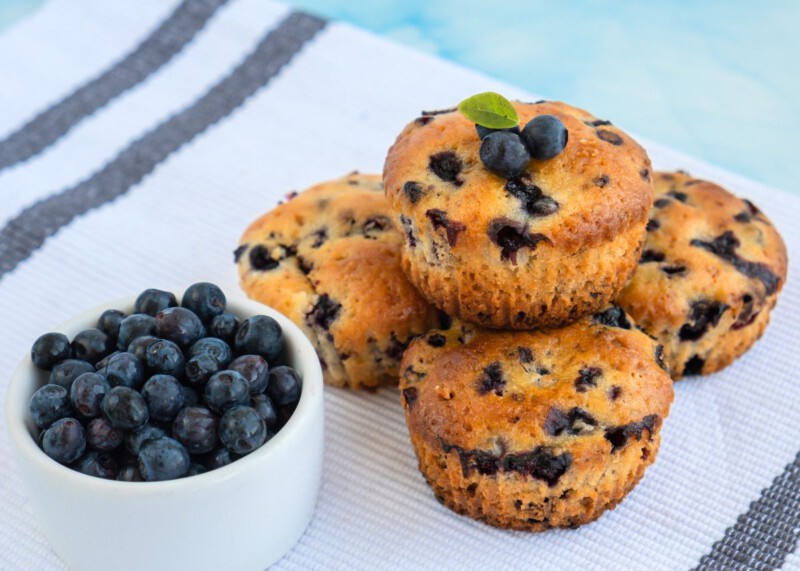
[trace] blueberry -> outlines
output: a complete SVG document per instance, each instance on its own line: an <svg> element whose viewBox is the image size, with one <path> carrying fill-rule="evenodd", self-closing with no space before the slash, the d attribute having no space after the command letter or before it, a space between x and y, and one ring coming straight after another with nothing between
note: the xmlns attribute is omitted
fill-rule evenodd
<svg viewBox="0 0 800 571"><path fill-rule="evenodd" d="M464 167L463 161L454 151L443 151L429 156L429 169L441 179L447 182L451 182L456 186L461 186L464 182L457 177Z"/></svg>
<svg viewBox="0 0 800 571"><path fill-rule="evenodd" d="M92 449L103 451L111 451L116 449L122 444L124 437L123 432L119 429L114 427L108 419L104 417L99 417L90 421L86 428L86 438L88 446Z"/></svg>
<svg viewBox="0 0 800 571"><path fill-rule="evenodd" d="M117 475L117 481L136 482L140 482L144 481L139 471L138 466L133 465L131 466L125 466L120 468Z"/></svg>
<svg viewBox="0 0 800 571"><path fill-rule="evenodd" d="M547 433L553 436L557 436L565 432L572 435L580 434L585 429L597 426L597 422L594 417L584 410L578 407L574 407L568 411L563 411L554 407L549 410L547 417L544 422L543 427Z"/></svg>
<svg viewBox="0 0 800 571"><path fill-rule="evenodd" d="M220 419L219 428L220 439L227 448L233 452L242 455L250 453L263 445L267 437L267 428L264 420L255 409L245 406L237 406L228 410Z"/></svg>
<svg viewBox="0 0 800 571"><path fill-rule="evenodd" d="M695 354L685 363L683 373L685 376L702 375L702 370L705 364L705 360L701 358Z"/></svg>
<svg viewBox="0 0 800 571"><path fill-rule="evenodd" d="M252 406L261 416L265 421L268 428L273 428L277 423L278 418L273 404L270 398L265 394L257 394L252 397Z"/></svg>
<svg viewBox="0 0 800 571"><path fill-rule="evenodd" d="M147 289L140 294L137 298L134 305L134 312L138 314L145 314L154 316L161 311L170 307L176 307L178 304L174 295L170 292L154 289Z"/></svg>
<svg viewBox="0 0 800 571"><path fill-rule="evenodd" d="M68 390L70 389L72 384L77 377L84 373L90 372L94 372L95 368L88 362L75 359L67 359L52 367L48 383L61 386Z"/></svg>
<svg viewBox="0 0 800 571"><path fill-rule="evenodd" d="M224 370L215 374L211 377L206 385L204 392L204 399L207 405L216 413L221 414L230 407L237 405L246 405L250 403L249 384L243 375L235 371L228 370Z"/></svg>
<svg viewBox="0 0 800 571"><path fill-rule="evenodd" d="M518 135L505 131L498 131L488 135L483 139L480 150L480 158L486 168L499 176L506 178L512 178L520 175L524 170L530 159L530 155Z"/></svg>
<svg viewBox="0 0 800 571"><path fill-rule="evenodd" d="M102 411L115 427L125 430L131 430L139 428L147 422L149 415L146 403L141 394L128 387L119 386L111 389L102 399Z"/></svg>
<svg viewBox="0 0 800 571"><path fill-rule="evenodd" d="M107 335L98 329L92 328L80 332L74 337L71 346L74 357L95 364L111 351L111 344Z"/></svg>
<svg viewBox="0 0 800 571"><path fill-rule="evenodd" d="M188 347L202 337L204 329L202 323L196 314L185 308L181 307L176 307L172 308L168 308L158 313L155 318L156 326L156 334L158 337L172 341L182 348Z"/></svg>
<svg viewBox="0 0 800 571"><path fill-rule="evenodd" d="M507 380L500 362L493 362L484 368L476 383L476 390L479 395L485 395L493 393L498 396L503 396Z"/></svg>
<svg viewBox="0 0 800 571"><path fill-rule="evenodd" d="M269 362L277 358L283 349L283 339L281 327L275 320L268 316L258 315L245 320L240 326L235 337L235 349L238 354L254 354L262 356Z"/></svg>
<svg viewBox="0 0 800 571"><path fill-rule="evenodd" d="M527 248L532 251L536 250L540 242L552 244L551 240L543 234L538 232L534 233L529 232L527 226L506 218L499 218L491 221L488 231L490 239L501 248L501 260L509 260L513 265L517 265L517 252L523 248Z"/></svg>
<svg viewBox="0 0 800 571"><path fill-rule="evenodd" d="M100 371L106 378L112 387L119 386L124 386L138 390L141 386L144 380L144 365L134 354L126 352L119 352L109 358L105 367Z"/></svg>
<svg viewBox="0 0 800 571"><path fill-rule="evenodd" d="M314 249L320 248L329 238L328 231L328 227L323 226L307 235L307 239L313 239L313 242L311 244L311 248Z"/></svg>
<svg viewBox="0 0 800 571"><path fill-rule="evenodd" d="M521 138L532 158L539 160L545 160L553 158L562 152L568 143L568 131L560 119L552 115L540 115L528 122L522 131Z"/></svg>
<svg viewBox="0 0 800 571"><path fill-rule="evenodd" d="M152 376L144 385L141 392L148 407L149 413L151 418L157 421L166 422L172 421L184 405L184 394L180 382L173 376L165 374L158 374Z"/></svg>
<svg viewBox="0 0 800 571"><path fill-rule="evenodd" d="M461 222L448 218L447 213L440 209L430 209L425 212L426 217L430 218L434 230L441 228L445 230L446 235L449 246L454 247L457 242L458 235L467 229L466 225Z"/></svg>
<svg viewBox="0 0 800 571"><path fill-rule="evenodd" d="M103 312L97 322L97 328L105 333L109 338L115 342L118 338L120 326L122 321L126 316L124 312L114 309L110 309Z"/></svg>
<svg viewBox="0 0 800 571"><path fill-rule="evenodd" d="M336 321L341 313L342 305L329 297L327 293L319 296L313 307L306 315L306 323L310 326L315 326L327 331L329 330L334 321ZM437 227L434 224L434 229Z"/></svg>
<svg viewBox="0 0 800 571"><path fill-rule="evenodd" d="M269 380L266 392L275 405L282 406L291 404L299 401L301 390L301 382L298 374L292 368L284 366L280 366L272 368L269 374Z"/></svg>
<svg viewBox="0 0 800 571"><path fill-rule="evenodd" d="M408 198L411 203L417 203L421 197L426 193L422 186L418 182L414 181L406 181L403 187L403 191L404 195Z"/></svg>
<svg viewBox="0 0 800 571"><path fill-rule="evenodd" d="M219 361L209 353L202 353L192 358L186 363L185 370L185 382L190 386L198 389L203 389L211 376L220 371L221 367Z"/></svg>
<svg viewBox="0 0 800 571"><path fill-rule="evenodd" d="M765 287L767 295L772 295L780 289L781 279L764 262L754 262L741 257L737 250L740 245L740 241L734 233L729 230L709 241L698 239L691 239L690 245L704 249L732 265L736 270L749 278L757 279L762 282Z"/></svg>
<svg viewBox="0 0 800 571"><path fill-rule="evenodd" d="M596 132L598 138L609 143L613 145L618 146L622 145L624 141L620 135L612 131L604 129L598 129Z"/></svg>
<svg viewBox="0 0 800 571"><path fill-rule="evenodd" d="M722 316L729 307L728 305L720 302L705 299L701 299L691 303L691 308L689 317L692 322L683 324L679 331L679 339L682 341L696 341L703 337L709 329L717 326Z"/></svg>
<svg viewBox="0 0 800 571"><path fill-rule="evenodd" d="M532 217L540 217L549 216L558 211L560 206L558 202L551 197L544 194L542 190L538 186L520 178L507 180L505 187L506 191L520 200L526 212Z"/></svg>
<svg viewBox="0 0 800 571"><path fill-rule="evenodd" d="M103 376L97 373L84 373L74 380L70 390L70 401L75 410L84 418L93 418L101 415L101 404L106 394L111 390L111 386Z"/></svg>
<svg viewBox="0 0 800 571"><path fill-rule="evenodd" d="M189 476L193 476L202 474L208 471L206 467L201 464L195 463L191 463L186 475Z"/></svg>
<svg viewBox="0 0 800 571"><path fill-rule="evenodd" d="M199 340L191 346L187 352L187 357L191 359L196 356L205 353L209 354L218 360L222 369L227 368L233 358L233 352L229 345L224 341L220 339L212 337L206 337Z"/></svg>
<svg viewBox="0 0 800 571"><path fill-rule="evenodd" d="M62 386L51 384L46 384L35 392L32 397L29 404L29 410L36 425L40 428L46 428L59 419L69 416L72 410L67 390Z"/></svg>
<svg viewBox="0 0 800 571"><path fill-rule="evenodd" d="M181 385L182 390L184 395L184 402L185 406L194 406L199 404L200 398L197 392L193 389L185 385Z"/></svg>
<svg viewBox="0 0 800 571"><path fill-rule="evenodd" d="M86 445L85 433L83 427L79 421L73 418L63 418L53 423L44 433L42 444L44 452L51 458L62 464L69 464L78 459L84 452Z"/></svg>
<svg viewBox="0 0 800 571"><path fill-rule="evenodd" d="M118 474L118 465L112 455L107 452L93 450L87 452L74 464L73 468L82 473L91 476L107 479L116 479Z"/></svg>
<svg viewBox="0 0 800 571"><path fill-rule="evenodd" d="M185 361L183 353L179 347L174 342L163 339L160 339L149 344L145 352L145 363L149 374L161 374L170 375L174 377L183 377L185 366Z"/></svg>
<svg viewBox="0 0 800 571"><path fill-rule="evenodd" d="M135 314L127 316L123 319L120 325L117 343L117 349L125 351L134 340L140 337L153 335L155 332L155 319L151 316L143 314Z"/></svg>
<svg viewBox="0 0 800 571"><path fill-rule="evenodd" d="M220 446L214 450L205 457L205 462L208 469L211 470L217 469L228 465L240 457L223 446Z"/></svg>
<svg viewBox="0 0 800 571"><path fill-rule="evenodd" d="M597 379L602 376L603 372L601 368L597 367L584 367L579 370L579 376L574 381L574 385L576 392L586 392L591 388L597 385Z"/></svg>
<svg viewBox="0 0 800 571"><path fill-rule="evenodd" d="M125 449L133 455L138 455L143 444L151 440L154 440L168 435L162 428L149 423L138 429L127 433L124 439Z"/></svg>
<svg viewBox="0 0 800 571"><path fill-rule="evenodd" d="M94 366L94 370L101 373L105 369L112 357L116 355L121 353L121 351L114 351L110 353L97 362Z"/></svg>
<svg viewBox="0 0 800 571"><path fill-rule="evenodd" d="M51 370L53 366L62 361L71 357L71 349L69 339L64 335L60 333L46 333L38 338L34 343L31 350L31 357L32 361L37 368L45 370Z"/></svg>
<svg viewBox="0 0 800 571"><path fill-rule="evenodd" d="M146 351L150 344L160 339L151 335L145 335L136 338L128 345L127 352L132 354L144 364L146 356Z"/></svg>
<svg viewBox="0 0 800 571"><path fill-rule="evenodd" d="M237 358L231 362L228 368L242 374L248 382L250 386L250 393L253 395L265 392L269 378L269 368L266 360L262 357L258 355L244 355Z"/></svg>
<svg viewBox="0 0 800 571"><path fill-rule="evenodd" d="M632 326L626 315L624 310L619 306L613 305L601 312L594 314L593 321L598 324L610 327L616 327L630 330Z"/></svg>
<svg viewBox="0 0 800 571"><path fill-rule="evenodd" d="M190 467L190 457L188 452L180 443L169 437L164 437L149 441L143 444L138 456L139 471L145 481L160 481L185 477Z"/></svg>
<svg viewBox="0 0 800 571"><path fill-rule="evenodd" d="M277 407L276 411L277 417L276 431L281 427L283 427L288 421L298 406L296 402L291 404Z"/></svg>
<svg viewBox="0 0 800 571"><path fill-rule="evenodd" d="M659 263L664 261L666 256L663 252L647 249L642 252L642 254L639 263L641 264L654 262Z"/></svg>
<svg viewBox="0 0 800 571"><path fill-rule="evenodd" d="M211 451L218 444L218 418L208 408L200 406L187 406L179 412L173 424L173 437L183 444L192 454L201 454Z"/></svg>
<svg viewBox="0 0 800 571"><path fill-rule="evenodd" d="M480 139L482 140L491 133L496 132L502 131L511 132L515 134L520 135L520 129L518 125L510 128L502 129L494 129L486 127L476 124L476 130Z"/></svg>
<svg viewBox="0 0 800 571"><path fill-rule="evenodd" d="M647 415L640 421L618 426L606 428L604 436L611 443L612 447L611 452L614 453L625 447L628 442L634 438L639 441L643 438L645 429L648 433L648 439L652 440L655 428L660 419L657 415Z"/></svg>
<svg viewBox="0 0 800 571"><path fill-rule="evenodd" d="M268 249L264 246L259 244L255 246L250 250L249 259L251 266L258 271L266 271L274 269L279 266L280 261L273 259Z"/></svg>
<svg viewBox="0 0 800 571"><path fill-rule="evenodd" d="M221 314L225 311L226 303L226 297L220 288L213 284L205 282L201 282L191 285L185 292L182 299L181 305L195 313L203 322L208 322L214 317Z"/></svg>
<svg viewBox="0 0 800 571"><path fill-rule="evenodd" d="M232 343L237 329L239 325L239 319L232 313L225 312L213 317L208 326L208 333L209 335L223 340L229 343Z"/></svg>

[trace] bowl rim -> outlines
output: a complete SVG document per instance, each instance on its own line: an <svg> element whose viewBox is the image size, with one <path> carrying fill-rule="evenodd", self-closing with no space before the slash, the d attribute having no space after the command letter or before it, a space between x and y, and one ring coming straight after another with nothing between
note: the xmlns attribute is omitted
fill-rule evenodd
<svg viewBox="0 0 800 571"><path fill-rule="evenodd" d="M28 354L19 362L10 379L6 397L5 416L9 437L19 451L37 470L52 472L51 476L78 486L94 486L112 492L133 493L147 496L204 489L234 478L262 462L268 463L278 449L292 446L297 434L302 431L301 425L314 421L315 401L322 399L323 385L321 365L311 342L297 325L276 310L259 302L239 296L226 295L227 309L242 319L257 315L266 315L278 321L284 334L285 350L295 352L298 363L302 363L302 391L297 407L285 425L269 440L257 450L236 460L225 466L196 475L170 480L151 482L130 482L104 479L84 474L58 462L47 456L37 443L29 428L30 414L28 408L29 397L25 397L31 377L37 371ZM115 299L95 306L72 317L49 331L66 333L95 325L102 312L108 309L131 309L138 294ZM164 291L184 292L185 288Z"/></svg>

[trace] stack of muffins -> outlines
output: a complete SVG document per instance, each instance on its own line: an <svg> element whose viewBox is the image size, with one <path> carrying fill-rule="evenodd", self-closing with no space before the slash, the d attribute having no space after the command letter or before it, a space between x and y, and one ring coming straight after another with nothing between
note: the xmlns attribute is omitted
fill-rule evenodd
<svg viewBox="0 0 800 571"><path fill-rule="evenodd" d="M678 173L653 173L646 152L630 137L610 123L561 102L513 103L522 125L542 114L558 118L569 133L563 152L547 160L533 159L514 177L499 176L482 164L477 127L455 110L425 113L407 125L387 155L383 177L354 174L314 187L263 216L246 231L236 252L243 288L252 297L278 309L301 326L317 348L328 384L363 389L399 382L411 439L421 470L438 500L458 512L500 527L531 530L575 526L594 520L625 497L657 455L662 424L673 400L672 378L717 371L749 348L763 332L786 275L786 251L778 233L759 209L713 184Z"/></svg>

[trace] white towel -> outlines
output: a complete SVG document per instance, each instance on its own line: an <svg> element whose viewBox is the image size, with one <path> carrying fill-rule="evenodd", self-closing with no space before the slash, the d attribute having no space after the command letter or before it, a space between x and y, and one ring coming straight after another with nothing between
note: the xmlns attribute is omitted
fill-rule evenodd
<svg viewBox="0 0 800 571"><path fill-rule="evenodd" d="M232 293L239 288L231 254L245 226L289 191L351 171L380 172L385 152L403 125L424 109L448 107L469 94L492 89L525 100L539 97L344 25L329 23L262 0L121 2L50 0L38 13L0 37L0 320L0 406L11 371L39 334L96 303L152 287L169 288L199 280L213 281ZM795 551L800 527L800 387L795 349L800 286L795 264L790 264L790 275L765 336L751 351L718 375L679 382L658 459L635 490L616 510L577 530L531 534L498 530L452 513L437 502L417 470L395 388L368 394L326 388L327 437L323 487L315 517L301 540L276 569L682 569L693 568L800 569ZM30 513L4 430L0 439L0 569L63 569ZM683 168L751 199L772 218L788 244L791 259L800 244L800 200L643 140L657 169Z"/></svg>

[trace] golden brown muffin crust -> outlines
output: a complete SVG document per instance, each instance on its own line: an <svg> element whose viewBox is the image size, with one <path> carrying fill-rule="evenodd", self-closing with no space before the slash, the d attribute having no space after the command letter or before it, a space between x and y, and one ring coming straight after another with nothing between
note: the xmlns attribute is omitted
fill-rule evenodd
<svg viewBox="0 0 800 571"><path fill-rule="evenodd" d="M313 342L323 364L325 382L330 384L360 388L396 383L400 358L407 344L413 336L439 324L438 312L428 304L407 280L401 269L400 250L402 235L391 220L379 176L354 174L315 186L269 212L254 222L243 235L237 254L241 283L248 296L273 307L297 323Z"/></svg>
<svg viewBox="0 0 800 571"><path fill-rule="evenodd" d="M715 183L694 178L683 172L655 173L656 197L650 217L646 242L639 266L631 281L619 296L619 302L634 318L644 330L664 344L674 379L689 374L707 374L725 367L753 344L763 333L787 274L787 253L782 238L767 217L752 202L738 198Z"/></svg>
<svg viewBox="0 0 800 571"><path fill-rule="evenodd" d="M423 124L415 120L405 128L389 151L384 169L386 193L396 211L408 216L413 212L420 220L431 207L445 211L449 220L462 223L467 227L458 233L453 250L467 252L485 248L487 230L492 220L507 217L529 225L531 230L544 235L552 246L567 252L610 239L644 219L651 205L650 161L642 147L617 127L602 121L585 111L560 102L529 104L514 102L522 127L535 116L549 114L557 116L568 129L569 137L565 150L550 161L531 160L523 177L558 203L558 211L549 216L531 217L525 212L525 204L505 189L507 181L484 168L479 157L481 142L472 123L457 111L432 116ZM430 168L431 157L448 152L455 153L461 167L453 182L444 180ZM417 183L421 189L417 200L413 203L404 189L408 181Z"/></svg>
<svg viewBox="0 0 800 571"><path fill-rule="evenodd" d="M534 530L577 525L592 520L618 503L635 484L657 453L660 427L673 399L672 381L660 362L660 349L651 339L636 330L617 307L606 313L588 317L561 329L530 332L504 332L484 330L458 323L448 331L434 331L413 342L401 363L401 393L409 430L422 471L440 501L457 511L498 526Z"/></svg>
<svg viewBox="0 0 800 571"><path fill-rule="evenodd" d="M482 326L503 329L529 329L562 325L606 305L617 295L636 267L652 196L649 159L643 149L622 131L584 111L562 103L546 102L538 104L514 103L523 125L536 115L551 114L561 118L570 133L566 147L557 157L545 161L531 160L522 176L507 180L490 172L479 159L481 142L474 125L456 111L423 116L406 127L388 153L384 169L386 193L405 236L402 263L408 277L425 297L445 312Z"/></svg>

